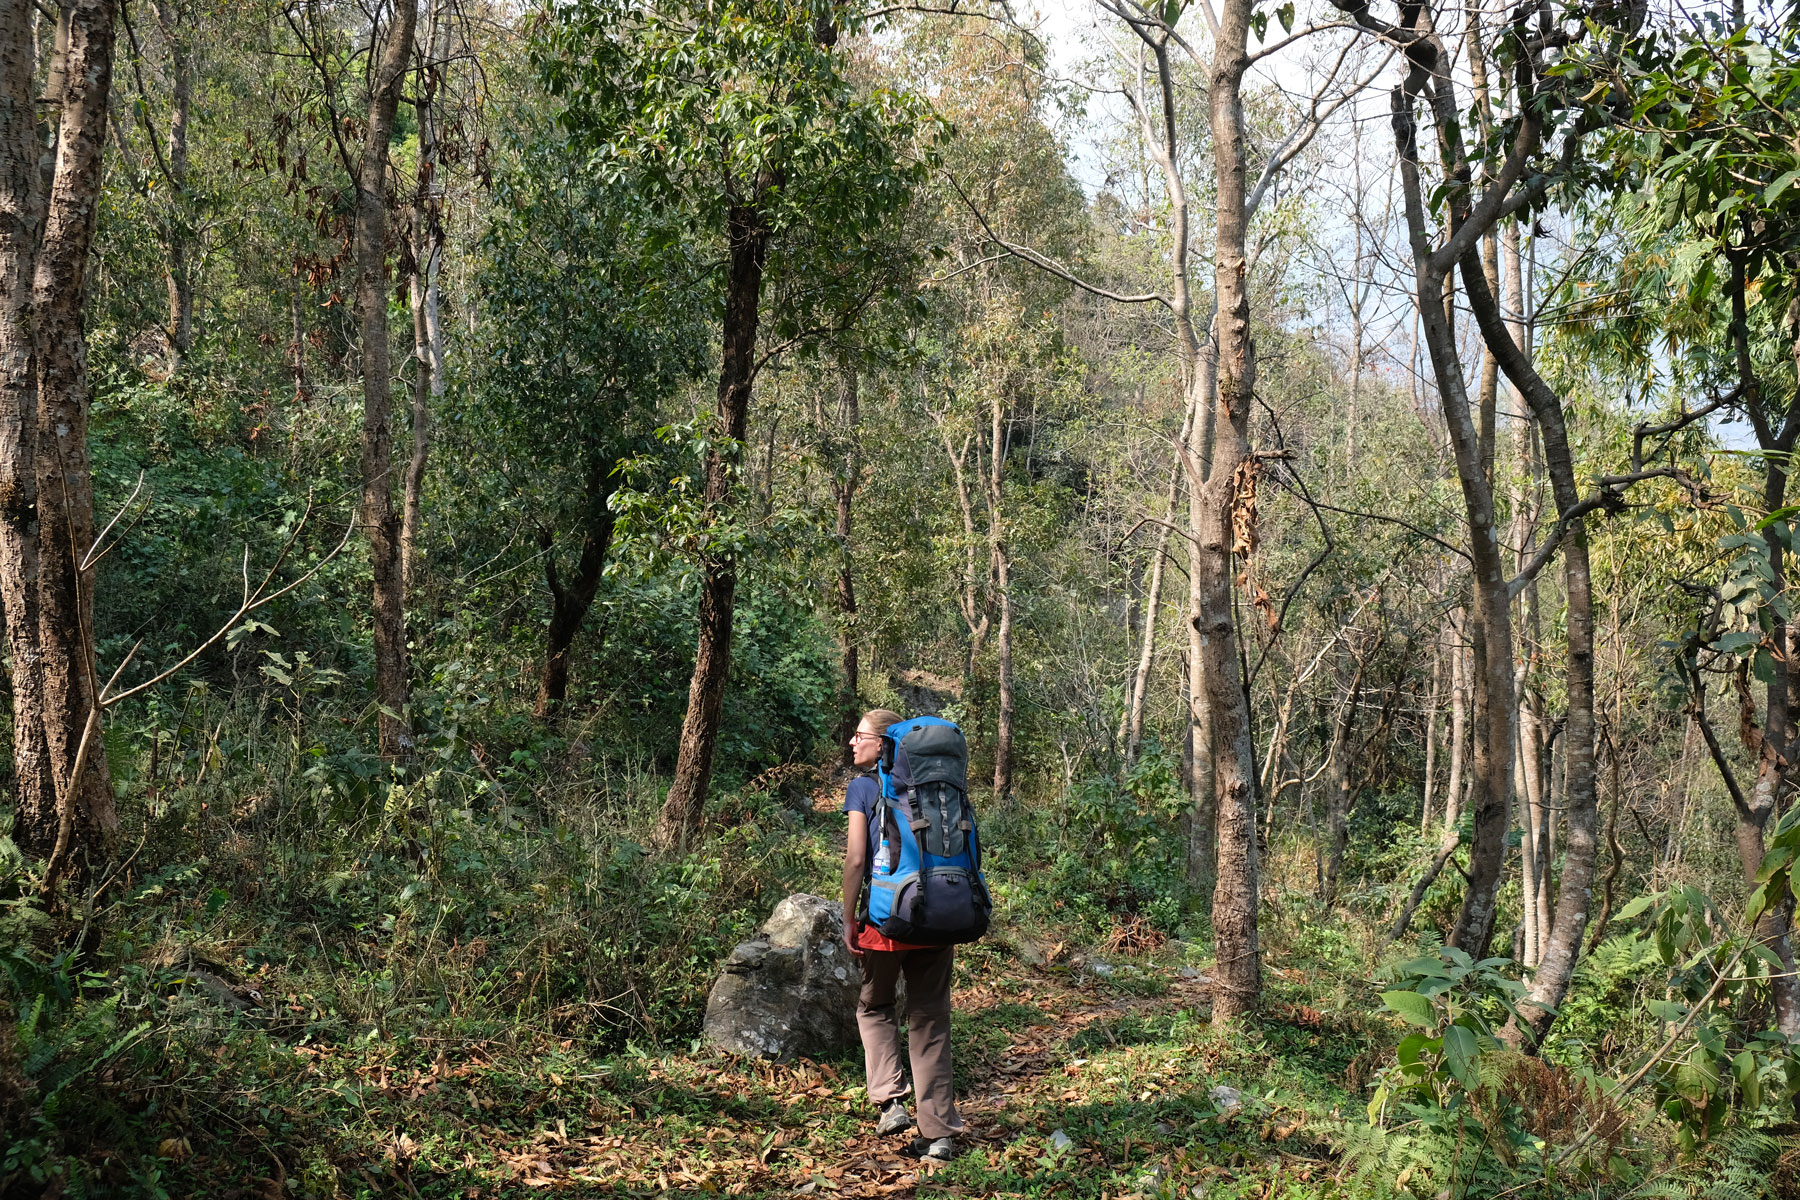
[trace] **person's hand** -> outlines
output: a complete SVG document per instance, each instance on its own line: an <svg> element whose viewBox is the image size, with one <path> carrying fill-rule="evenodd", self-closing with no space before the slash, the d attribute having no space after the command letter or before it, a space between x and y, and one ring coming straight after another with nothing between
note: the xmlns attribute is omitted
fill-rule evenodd
<svg viewBox="0 0 1800 1200"><path fill-rule="evenodd" d="M854 922L846 922L844 929L844 943L851 956L860 959L864 952L856 943L858 931Z"/></svg>

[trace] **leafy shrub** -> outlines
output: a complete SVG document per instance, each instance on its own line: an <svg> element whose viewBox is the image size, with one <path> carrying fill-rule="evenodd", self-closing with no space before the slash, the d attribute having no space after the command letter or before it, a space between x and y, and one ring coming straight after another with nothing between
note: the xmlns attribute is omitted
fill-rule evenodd
<svg viewBox="0 0 1800 1200"><path fill-rule="evenodd" d="M1185 853L1180 817L1185 808L1173 762L1160 746L1151 744L1123 780L1106 774L1081 780L1055 805L1027 810L1019 806L988 818L989 839L1014 882L1002 897L1014 918L1078 926L1090 933L1104 933L1122 918L1141 915L1163 932L1175 932L1186 914Z"/></svg>

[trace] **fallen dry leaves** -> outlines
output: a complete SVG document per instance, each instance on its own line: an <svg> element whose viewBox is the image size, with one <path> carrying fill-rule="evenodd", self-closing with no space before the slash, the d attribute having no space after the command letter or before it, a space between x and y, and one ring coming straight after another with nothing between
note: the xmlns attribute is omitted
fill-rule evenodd
<svg viewBox="0 0 1800 1200"><path fill-rule="evenodd" d="M654 1061L633 1091L647 1095L684 1092L704 1115L694 1120L675 1120L655 1102L631 1101L631 1115L596 1112L592 1127L540 1129L527 1136L501 1122L506 1108L472 1095L482 1123L468 1130L489 1151L486 1162L466 1155L462 1168L536 1191L582 1190L601 1185L620 1191L723 1196L778 1192L848 1198L911 1195L930 1166L905 1154L906 1137L876 1138L858 1070L805 1061L781 1064L712 1057L677 1056ZM1005 1154L1018 1133L1003 1121L1008 1108L1029 1099L1083 1100L1082 1059L1069 1060L1068 1042L1088 1026L1135 1012L1190 1007L1204 998L1204 982L1178 979L1161 998L1098 994L1073 976L1038 974L987 981L956 990L955 1004L972 1015L1002 1005L1030 1005L1045 1016L1039 1023L1004 1030L1008 1044L998 1055L970 1054L965 1061L975 1082L958 1101L969 1127L963 1139L965 1152ZM406 1071L371 1062L357 1072L370 1086L409 1100L472 1083L492 1067L476 1046L439 1054L428 1069ZM775 1107L776 1119L747 1120L718 1110L755 1097ZM411 1159L418 1148L409 1134L397 1130L382 1149L390 1161ZM846 1116L862 1131L848 1138L841 1133ZM546 1071L542 1082L560 1086L563 1079ZM1154 1090L1162 1085L1146 1079L1136 1086Z"/></svg>

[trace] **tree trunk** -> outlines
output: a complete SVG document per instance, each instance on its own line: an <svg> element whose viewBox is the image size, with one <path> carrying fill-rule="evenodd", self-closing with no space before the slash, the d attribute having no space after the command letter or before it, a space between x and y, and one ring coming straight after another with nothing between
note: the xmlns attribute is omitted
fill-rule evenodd
<svg viewBox="0 0 1800 1200"><path fill-rule="evenodd" d="M1567 611L1567 747L1565 751L1567 824L1563 871L1557 894L1554 919L1522 1010L1536 1041L1546 1032L1573 976L1589 917L1597 851L1598 812L1594 749L1593 648L1593 609L1590 560L1585 522L1575 521L1562 543ZM1493 346L1510 381L1528 403L1542 433L1547 471L1559 513L1566 513L1579 502L1579 486L1560 401L1536 373L1525 350L1514 342L1502 323L1498 306L1466 256L1462 267L1472 309L1482 329L1484 341ZM1756 863L1760 865L1761 847L1757 846Z"/></svg>
<svg viewBox="0 0 1800 1200"><path fill-rule="evenodd" d="M1440 634L1433 647L1433 660L1430 689L1428 697L1425 736L1425 757L1422 796L1421 834L1429 834L1433 807L1437 758L1438 729L1443 687L1443 645Z"/></svg>
<svg viewBox="0 0 1800 1200"><path fill-rule="evenodd" d="M418 273L409 282L409 298L412 315L416 372L411 391L410 421L411 429L411 449L404 477L400 539L403 591L408 601L416 591L420 582L419 547L422 518L422 494L429 454L431 400L437 391L427 311L436 307L436 264L419 268L428 278L422 281ZM425 251L435 259L434 247Z"/></svg>
<svg viewBox="0 0 1800 1200"><path fill-rule="evenodd" d="M544 555L546 583L551 596L551 615L546 634L545 651L534 715L540 720L551 716L566 702L570 649L592 606L603 572L616 519L608 506L613 489L612 462L603 454L595 454L590 462L584 488L581 548L574 574L565 585L556 566L553 531L545 531L540 542Z"/></svg>
<svg viewBox="0 0 1800 1200"><path fill-rule="evenodd" d="M310 401L310 389L307 378L304 352L306 332L303 316L301 293L302 284L296 271L296 278L289 296L290 319L292 332L289 348L289 370L294 383L293 403L303 405Z"/></svg>
<svg viewBox="0 0 1800 1200"><path fill-rule="evenodd" d="M1241 83L1250 62L1246 51L1251 0L1229 0L1221 8L1209 100L1216 173L1215 292L1217 299L1218 377L1213 463L1203 491L1202 582L1200 611L1201 665L1211 721L1217 809L1217 872L1212 915L1216 960L1213 984L1213 1021L1218 1025L1254 1011L1260 1002L1259 887L1255 757L1233 614L1233 557L1238 546L1248 552L1248 530L1237 528L1239 513L1251 513L1249 490L1255 486L1247 434L1257 379L1248 290L1246 163Z"/></svg>
<svg viewBox="0 0 1800 1200"><path fill-rule="evenodd" d="M977 572L977 542L973 502L966 472L966 461L972 439L966 437L960 449L956 447L947 425L940 425L940 431L955 482L964 531L964 565L958 599L967 634L962 675L965 695L969 693L969 686L990 625L989 605L983 593ZM991 588L993 557L989 555L989 584Z"/></svg>
<svg viewBox="0 0 1800 1200"><path fill-rule="evenodd" d="M194 289L192 251L191 205L188 195L188 128L191 112L195 69L185 21L176 7L164 0L154 6L169 49L172 90L165 159L172 188L167 233L167 268L169 376L178 374L192 346Z"/></svg>
<svg viewBox="0 0 1800 1200"><path fill-rule="evenodd" d="M1465 781L1465 749L1468 739L1468 715L1471 683L1470 652L1465 643L1464 629L1466 621L1464 610L1459 609L1451 614L1449 631L1452 647L1450 665L1451 709L1449 740L1449 763L1444 800L1445 806L1444 825L1447 830L1454 830L1460 821Z"/></svg>
<svg viewBox="0 0 1800 1200"><path fill-rule="evenodd" d="M1157 530L1148 586L1144 601L1142 624L1143 628L1138 660L1134 671L1125 724L1124 766L1128 772L1134 764L1141 746L1145 714L1157 639L1169 541L1179 499L1181 469L1178 461L1172 468L1166 503L1164 523ZM1186 421L1180 437L1187 439Z"/></svg>
<svg viewBox="0 0 1800 1200"><path fill-rule="evenodd" d="M1523 930L1521 962L1525 967L1535 967L1539 948L1538 932L1540 877L1538 816L1541 808L1537 767L1541 760L1538 749L1537 718L1529 703L1521 703L1517 717L1519 731L1515 761L1518 812L1522 818L1521 853L1521 919ZM1525 696L1524 676L1525 670L1522 664L1515 675L1515 695Z"/></svg>
<svg viewBox="0 0 1800 1200"><path fill-rule="evenodd" d="M443 224L443 182L436 177L442 162L437 135L437 97L450 56L450 25L443 3L432 4L419 59L419 95L414 103L419 116L419 161L418 188L412 197L412 272L407 280L407 297L412 307L412 355L419 368L412 381L412 444L400 515L400 554L402 583L409 598L419 582L419 533L425 501L425 468L432 443L432 402L445 394L445 333L437 304L437 271L443 262L445 231Z"/></svg>
<svg viewBox="0 0 1800 1200"><path fill-rule="evenodd" d="M38 545L38 646L43 672L43 731L70 853L105 849L117 833L118 822L106 756L100 743L90 745L84 772L75 772L79 747L95 707L92 567L83 567L96 535L87 430L92 397L84 329L89 254L99 202L116 14L112 0L83 0L70 6L70 35L53 177L32 293L39 339L36 446Z"/></svg>
<svg viewBox="0 0 1800 1200"><path fill-rule="evenodd" d="M998 619L996 637L999 712L997 716L993 783L995 804L1003 806L1010 801L1012 786L1012 751L1015 733L1015 705L1013 667L1013 608L1010 585L1011 564L1004 543L997 543L994 554Z"/></svg>
<svg viewBox="0 0 1800 1200"><path fill-rule="evenodd" d="M1512 788L1516 709L1514 694L1510 598L1485 458L1491 451L1476 426L1445 295L1451 276L1431 263L1430 230L1421 183L1412 92L1403 87L1393 93L1393 124L1398 148L1407 226L1414 253L1416 289L1421 325L1449 432L1465 509L1475 590L1472 630L1476 664L1473 819L1468 886L1450 943L1476 958L1483 957L1493 932L1497 900L1506 854L1507 812Z"/></svg>
<svg viewBox="0 0 1800 1200"><path fill-rule="evenodd" d="M991 443L988 486L988 524L994 599L998 610L996 637L999 712L997 716L993 782L995 803L1003 806L1010 800L1012 784L1012 750L1014 738L1015 708L1013 669L1013 609L1010 584L1011 561L1006 543L1003 498L1006 455L1007 412L1000 395L1003 389L996 389L990 404Z"/></svg>
<svg viewBox="0 0 1800 1200"><path fill-rule="evenodd" d="M409 302L412 316L416 370L411 400L411 451L405 474L400 538L404 590L409 598L418 585L423 488L430 446L431 403L442 396L444 389L443 339L440 315L438 278L444 241L441 213L443 189L438 177L440 152L435 100L442 83L447 57L449 25L441 3L433 3L429 11L428 26L422 45L419 94L415 101L418 123L419 158L411 224L412 269L408 281Z"/></svg>
<svg viewBox="0 0 1800 1200"><path fill-rule="evenodd" d="M1208 349L1195 363L1188 423L1191 437L1202 438L1199 448L1200 478L1188 480L1188 593L1186 619L1188 636L1186 694L1189 773L1189 801L1187 823L1187 885L1194 891L1211 891L1216 883L1216 847L1217 795L1212 715L1208 699L1202 626L1204 601L1204 553L1200 538L1206 519L1204 485L1214 449L1205 443L1205 431L1215 423L1204 415L1214 407L1217 359Z"/></svg>
<svg viewBox="0 0 1800 1200"><path fill-rule="evenodd" d="M389 759L410 756L414 743L407 717L408 671L399 519L393 504L391 396L391 370L386 279L386 175L389 147L402 85L413 48L418 0L396 0L369 95L365 136L356 182L354 244L361 337L364 410L361 453L361 519L369 543L373 582L372 608L380 753Z"/></svg>
<svg viewBox="0 0 1800 1200"><path fill-rule="evenodd" d="M860 480L861 466L857 428L859 421L859 381L856 366L847 363L842 367L843 381L838 404L838 434L845 440L841 473L833 481L839 561L837 587L841 648L841 690L839 700L838 742L846 768L853 765L854 752L849 742L860 721L860 684L852 544L854 495Z"/></svg>
<svg viewBox="0 0 1800 1200"><path fill-rule="evenodd" d="M1337 673L1339 685L1345 689L1344 698L1334 718L1332 736L1327 751L1326 794L1328 846L1320 881L1320 900L1328 906L1335 903L1348 841L1348 823L1355 787L1352 776L1350 739L1354 731L1364 672L1360 660L1352 673L1348 668L1349 646L1340 643Z"/></svg>
<svg viewBox="0 0 1800 1200"><path fill-rule="evenodd" d="M39 525L37 511L36 443L38 346L33 318L32 288L44 214L34 103L36 63L34 5L27 0L0 0L0 584L10 656L13 757L18 814L16 839L29 854L49 856L58 830L56 792L44 731L43 657L38 642Z"/></svg>
<svg viewBox="0 0 1800 1200"><path fill-rule="evenodd" d="M707 562L699 606L699 637L675 773L660 816L656 839L665 846L685 846L700 827L712 772L724 692L729 673L737 565L734 557L722 556ZM763 275L770 233L755 206L737 202L727 212L727 234L730 256L722 336L723 353L718 396L723 445L715 443L707 452L704 502L716 521L729 519L734 475L747 431Z"/></svg>

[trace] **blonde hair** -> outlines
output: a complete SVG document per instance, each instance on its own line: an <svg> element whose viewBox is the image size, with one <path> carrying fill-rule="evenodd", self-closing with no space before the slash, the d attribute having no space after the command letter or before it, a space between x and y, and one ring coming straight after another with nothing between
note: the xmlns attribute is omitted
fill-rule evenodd
<svg viewBox="0 0 1800 1200"><path fill-rule="evenodd" d="M862 718L862 722L870 727L871 731L878 735L884 735L890 726L901 721L901 717L898 713L885 709L874 709L865 713Z"/></svg>

